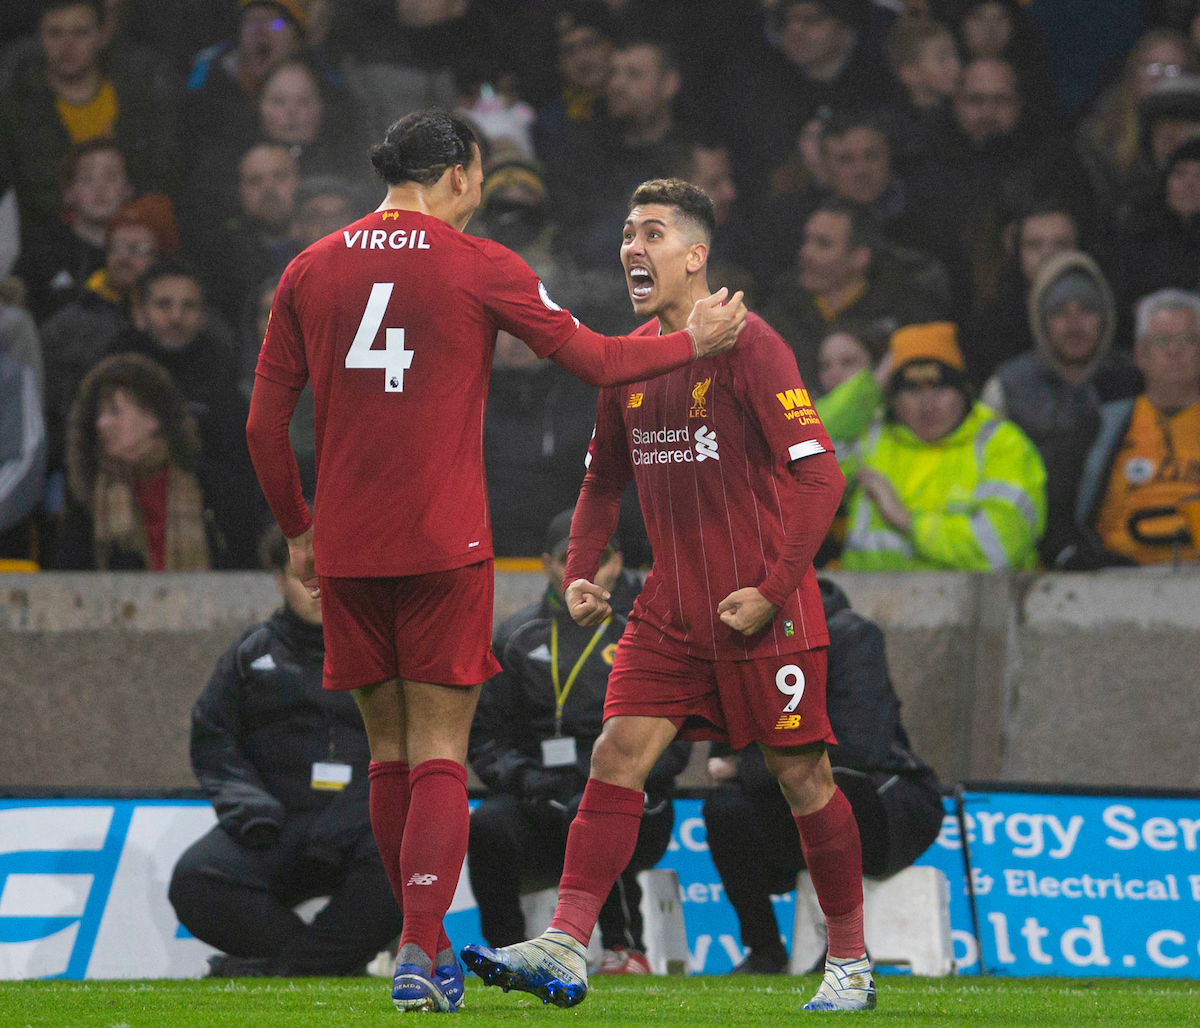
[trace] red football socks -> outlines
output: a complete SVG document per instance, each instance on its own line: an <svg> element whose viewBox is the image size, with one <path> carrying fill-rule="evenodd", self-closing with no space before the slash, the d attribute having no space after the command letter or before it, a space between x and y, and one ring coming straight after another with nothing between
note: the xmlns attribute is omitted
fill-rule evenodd
<svg viewBox="0 0 1200 1028"><path fill-rule="evenodd" d="M862 858L860 837L850 804L840 789L835 788L833 796L823 808L811 814L795 817L807 868L827 923L829 957L857 959L866 952L863 928Z"/></svg>
<svg viewBox="0 0 1200 1028"><path fill-rule="evenodd" d="M369 792L370 818L374 837L397 904L403 912L403 879L400 872L401 849L410 801L409 764L405 761L372 762L369 766ZM451 948L450 940L442 927L438 944L438 952Z"/></svg>
<svg viewBox="0 0 1200 1028"><path fill-rule="evenodd" d="M442 922L454 896L467 850L469 815L466 786L467 772L463 764L447 759L432 759L417 765L409 773L410 799L407 819L411 827L404 832L399 862L403 896L402 905L404 917L400 948L409 943L417 945L433 960L437 953L448 945Z"/></svg>
<svg viewBox="0 0 1200 1028"><path fill-rule="evenodd" d="M560 881L557 908L550 927L565 932L586 946L589 941L601 908L619 875L624 871L635 849L644 807L644 792L608 784L591 777L587 782L578 812L569 829L563 875Z"/></svg>

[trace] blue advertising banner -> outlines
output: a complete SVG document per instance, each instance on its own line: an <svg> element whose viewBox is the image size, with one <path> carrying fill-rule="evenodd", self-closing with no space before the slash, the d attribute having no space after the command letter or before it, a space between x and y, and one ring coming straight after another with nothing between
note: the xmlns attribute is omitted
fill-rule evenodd
<svg viewBox="0 0 1200 1028"><path fill-rule="evenodd" d="M1200 799L991 792L967 792L964 797L965 820L985 972L1017 976L1048 975L1197 977L1200 965ZM958 823L947 825L933 850L962 845ZM954 928L962 928L961 915L954 919Z"/></svg>

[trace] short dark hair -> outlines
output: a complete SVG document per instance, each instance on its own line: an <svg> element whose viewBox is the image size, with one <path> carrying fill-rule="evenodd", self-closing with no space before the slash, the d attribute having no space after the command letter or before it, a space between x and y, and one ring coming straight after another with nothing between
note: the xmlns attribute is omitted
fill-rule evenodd
<svg viewBox="0 0 1200 1028"><path fill-rule="evenodd" d="M284 573L290 565L290 552L287 541L282 531L277 524L273 524L264 531L259 541L258 550L258 555L261 567L265 570Z"/></svg>
<svg viewBox="0 0 1200 1028"><path fill-rule="evenodd" d="M614 50L624 51L640 46L648 46L656 51L659 68L664 72L679 71L678 59L675 49L668 41L638 25L633 25L617 33L614 42Z"/></svg>
<svg viewBox="0 0 1200 1028"><path fill-rule="evenodd" d="M946 25L929 16L919 15L917 16L902 16L895 21L886 38L885 48L889 63L893 71L919 61L923 46L930 41L948 36L953 42L953 34Z"/></svg>
<svg viewBox="0 0 1200 1028"><path fill-rule="evenodd" d="M820 138L822 143L832 138L840 138L857 128L868 128L880 134L891 149L891 133L885 117L878 112L860 108L844 108L833 110L823 119Z"/></svg>
<svg viewBox="0 0 1200 1028"><path fill-rule="evenodd" d="M877 244L877 233L873 218L865 208L837 197L830 197L819 203L809 215L805 223L818 213L826 213L845 216L849 221L849 231L847 239L847 249L865 247L873 251Z"/></svg>
<svg viewBox="0 0 1200 1028"><path fill-rule="evenodd" d="M631 211L634 207L649 204L658 204L674 208L682 217L691 222L705 234L706 240L711 241L717 227L715 212L711 198L703 190L691 183L677 178L647 180L637 187L631 196L629 206Z"/></svg>
<svg viewBox="0 0 1200 1028"><path fill-rule="evenodd" d="M81 6L90 8L94 12L98 25L104 25L106 18L106 10L103 0L42 0L41 9L39 16L39 24L47 15L56 11L72 7Z"/></svg>
<svg viewBox="0 0 1200 1028"><path fill-rule="evenodd" d="M475 133L465 120L444 110L426 109L410 113L396 122L388 129L383 142L371 148L370 158L377 175L389 185L399 185L409 181L428 187L437 182L448 169L456 165L469 167L475 159L474 149L479 144Z"/></svg>
<svg viewBox="0 0 1200 1028"><path fill-rule="evenodd" d="M114 138L107 136L101 136L73 145L63 160L60 179L60 185L63 191L70 187L78 174L80 166L85 158L94 153L112 151L120 156L128 178L128 163L123 150Z"/></svg>
<svg viewBox="0 0 1200 1028"><path fill-rule="evenodd" d="M195 282L200 289L203 297L203 283L196 271L184 261L173 259L163 259L151 266L138 280L134 288L133 297L134 301L140 304L144 302L154 284L161 279L169 277L186 278Z"/></svg>

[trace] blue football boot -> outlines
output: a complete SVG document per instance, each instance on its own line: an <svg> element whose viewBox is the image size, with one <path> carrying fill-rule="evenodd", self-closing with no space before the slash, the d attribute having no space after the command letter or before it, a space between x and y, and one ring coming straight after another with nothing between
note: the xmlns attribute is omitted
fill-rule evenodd
<svg viewBox="0 0 1200 1028"><path fill-rule="evenodd" d="M499 985L504 992L514 989L538 996L543 1002L566 1008L579 1004L587 995L587 950L583 945L566 933L550 928L538 938L496 950L483 946L470 945L464 948L461 955L464 963L488 985Z"/></svg>

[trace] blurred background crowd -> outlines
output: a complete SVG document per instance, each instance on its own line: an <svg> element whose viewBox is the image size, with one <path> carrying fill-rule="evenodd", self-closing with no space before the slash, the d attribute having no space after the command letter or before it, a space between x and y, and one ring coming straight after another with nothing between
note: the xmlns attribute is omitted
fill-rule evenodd
<svg viewBox="0 0 1200 1028"><path fill-rule="evenodd" d="M468 229L517 249L561 304L594 329L617 334L635 327L617 253L629 192L648 177L681 176L708 190L717 211L709 284L739 288L791 346L852 483L823 559L852 568L1027 569L1200 561L1200 3L1195 0L49 0L4 6L0 23L0 557L61 569L256 568L259 539L270 522L245 449L244 426L255 361L279 273L299 250L375 208L384 190L371 176L367 149L403 113L434 104L458 110L476 125L484 145L483 204ZM501 333L487 411L485 446L498 555L538 555L547 522L576 499L595 410L595 392ZM315 482L311 397L292 423L306 490ZM628 565L650 559L632 501L619 531Z"/></svg>

